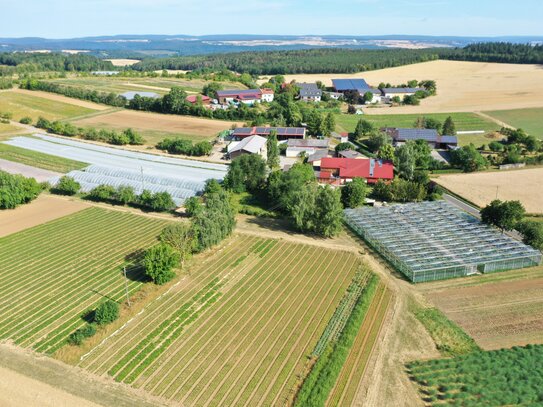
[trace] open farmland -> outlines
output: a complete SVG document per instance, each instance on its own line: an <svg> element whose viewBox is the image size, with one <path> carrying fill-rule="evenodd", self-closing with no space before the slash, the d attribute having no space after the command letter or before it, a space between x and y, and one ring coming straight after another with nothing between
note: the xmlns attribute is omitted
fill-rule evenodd
<svg viewBox="0 0 543 407"><path fill-rule="evenodd" d="M543 108L534 108L530 109L500 110L496 111L484 112L488 115L517 128L521 128L531 135L543 140Z"/></svg>
<svg viewBox="0 0 543 407"><path fill-rule="evenodd" d="M111 113L102 115L97 115L73 122L77 126L123 130L129 127L142 134L148 144L153 145L167 137L179 136L196 142L206 140L211 140L216 137L219 132L229 129L235 124L239 126L243 124L229 121L214 120L188 116L172 115L126 110L122 110Z"/></svg>
<svg viewBox="0 0 543 407"><path fill-rule="evenodd" d="M331 87L331 78L364 78L371 85L376 86L381 82L389 82L393 84L400 84L412 79L423 80L428 79L435 80L437 84L437 95L423 100L420 106L405 106L393 108L375 109L366 109L367 114L429 113L466 112L543 107L543 100L540 96L543 92L543 71L539 65L487 63L437 60L428 62L353 74L313 74L285 75L286 80L290 81L294 79L298 82L315 82L319 80Z"/></svg>
<svg viewBox="0 0 543 407"><path fill-rule="evenodd" d="M26 116L30 117L35 121L41 116L50 120L58 120L81 116L95 112L97 109L81 106L81 101L75 100L72 104L72 99L64 97L59 98L60 95L54 95L45 93L19 90L13 90L1 93L0 102L0 112L8 112L13 114L13 120L17 121ZM88 104L95 105L87 102L83 102ZM55 96L50 98L49 95ZM101 105L96 105L101 108Z"/></svg>
<svg viewBox="0 0 543 407"><path fill-rule="evenodd" d="M4 143L0 143L0 159L6 160L27 165L49 171L65 173L75 170L81 169L87 166L89 164L83 162L72 160L43 153L9 145Z"/></svg>
<svg viewBox="0 0 543 407"><path fill-rule="evenodd" d="M0 282L0 339L9 339L21 346L51 354L64 345L70 333L84 325L83 315L94 308L107 297L120 302L124 297L124 280L121 266L126 263L125 257L153 244L159 232L168 222L122 212L106 210L93 207L79 212L5 237L0 239ZM128 287L132 294L142 286L142 269L130 271Z"/></svg>
<svg viewBox="0 0 543 407"><path fill-rule="evenodd" d="M434 304L452 320L462 327L483 349L495 349L533 343L542 343L543 337L543 266L533 268L486 276L479 276L446 283L432 283L420 287L427 299Z"/></svg>
<svg viewBox="0 0 543 407"><path fill-rule="evenodd" d="M151 304L117 335L112 336L82 359L80 366L100 375L110 375L118 380L185 405L279 405L289 398L297 379L307 368L307 360L360 264L355 255L347 252L241 234L227 241L213 256L209 256L162 296Z"/></svg>
<svg viewBox="0 0 543 407"><path fill-rule="evenodd" d="M543 214L543 189L540 182L543 178L543 168L533 168L529 169L514 170L495 172L485 172L466 174L452 174L442 175L433 180L439 184L460 196L480 207L484 207L496 198L503 200L520 200L528 213L539 214Z"/></svg>

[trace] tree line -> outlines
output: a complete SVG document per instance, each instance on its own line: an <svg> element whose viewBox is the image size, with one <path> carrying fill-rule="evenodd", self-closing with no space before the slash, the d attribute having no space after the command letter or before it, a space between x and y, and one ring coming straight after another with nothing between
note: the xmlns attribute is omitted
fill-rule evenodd
<svg viewBox="0 0 543 407"><path fill-rule="evenodd" d="M510 63L521 64L543 64L543 45L517 44L505 42L489 42L487 43L480 43L472 44L460 49L454 49L444 50L440 52L440 58L444 59L468 61L485 62Z"/></svg>
<svg viewBox="0 0 543 407"><path fill-rule="evenodd" d="M34 178L27 178L21 175L11 174L7 172L0 170L0 209L13 209L22 204L28 203L37 198L43 189L43 185L39 184Z"/></svg>
<svg viewBox="0 0 543 407"><path fill-rule="evenodd" d="M0 53L0 65L3 65L14 68L15 72L20 73L25 73L45 71L87 71L110 70L116 69L110 61L105 61L96 57L82 53L77 54L49 53L24 53L18 52L16 53Z"/></svg>

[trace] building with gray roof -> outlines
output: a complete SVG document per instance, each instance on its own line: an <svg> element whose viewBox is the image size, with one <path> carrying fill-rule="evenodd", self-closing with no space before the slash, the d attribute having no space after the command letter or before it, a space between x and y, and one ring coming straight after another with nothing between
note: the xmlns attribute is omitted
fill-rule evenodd
<svg viewBox="0 0 543 407"><path fill-rule="evenodd" d="M299 89L299 96L300 100L307 101L317 102L321 101L322 94L322 90L318 88L317 83L296 83L296 85Z"/></svg>
<svg viewBox="0 0 543 407"><path fill-rule="evenodd" d="M392 128L383 128L380 130L392 137L394 145L400 145L410 140L424 140L429 144L431 148L444 149L455 149L458 145L458 141L456 135L441 135L434 129L404 128Z"/></svg>

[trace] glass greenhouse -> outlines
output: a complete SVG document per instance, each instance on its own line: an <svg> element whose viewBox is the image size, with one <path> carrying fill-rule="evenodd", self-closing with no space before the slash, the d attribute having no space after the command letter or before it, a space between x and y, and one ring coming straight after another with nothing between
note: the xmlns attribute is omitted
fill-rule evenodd
<svg viewBox="0 0 543 407"><path fill-rule="evenodd" d="M464 276L480 273L489 273L539 265L542 259L542 253L492 228L482 224L478 219L444 201L429 202L414 203L375 208L366 207L345 210L345 217L348 225L397 269L413 282L423 282Z"/></svg>

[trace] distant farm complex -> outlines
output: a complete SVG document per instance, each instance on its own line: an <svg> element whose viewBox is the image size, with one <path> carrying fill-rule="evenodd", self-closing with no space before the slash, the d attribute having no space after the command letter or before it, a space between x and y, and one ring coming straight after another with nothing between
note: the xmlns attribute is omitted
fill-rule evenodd
<svg viewBox="0 0 543 407"><path fill-rule="evenodd" d="M542 253L482 224L476 218L443 201L437 201L376 208L345 209L346 223L362 237L397 269L413 282L423 282L464 276L480 273L489 273L534 266L541 263Z"/></svg>

